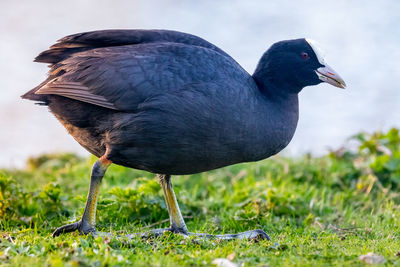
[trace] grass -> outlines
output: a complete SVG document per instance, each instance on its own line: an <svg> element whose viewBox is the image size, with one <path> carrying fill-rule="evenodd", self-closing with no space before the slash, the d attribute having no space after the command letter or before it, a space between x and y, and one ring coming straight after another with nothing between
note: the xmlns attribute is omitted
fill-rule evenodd
<svg viewBox="0 0 400 267"><path fill-rule="evenodd" d="M45 155L29 160L25 170L0 170L0 264L6 266L210 266L215 258L227 258L240 266L300 266L363 265L358 256L371 252L384 256L383 265L400 265L400 193L400 138L398 130L393 129L386 133L359 134L345 147L321 157L312 157L308 155L294 159L278 157L256 163L240 164L201 174L173 177L173 184L188 227L191 231L214 233L232 233L261 228L270 235L271 241L249 241L245 240L225 241L201 240L197 242L171 234L147 240L135 239L128 243L113 239L94 238L73 233L52 238L51 233L58 226L78 220L82 214L88 189L90 168L95 158L83 159L71 154L55 155ZM168 227L168 215L161 191L153 174L112 165L107 172L100 191L97 219L97 230L129 233L146 231L151 228Z"/></svg>

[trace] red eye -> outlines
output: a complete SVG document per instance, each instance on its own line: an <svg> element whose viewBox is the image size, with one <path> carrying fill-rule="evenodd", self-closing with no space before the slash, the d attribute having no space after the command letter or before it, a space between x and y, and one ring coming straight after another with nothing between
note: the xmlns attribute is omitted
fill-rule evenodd
<svg viewBox="0 0 400 267"><path fill-rule="evenodd" d="M308 53L304 52L302 52L301 55L303 59L308 59L309 57Z"/></svg>

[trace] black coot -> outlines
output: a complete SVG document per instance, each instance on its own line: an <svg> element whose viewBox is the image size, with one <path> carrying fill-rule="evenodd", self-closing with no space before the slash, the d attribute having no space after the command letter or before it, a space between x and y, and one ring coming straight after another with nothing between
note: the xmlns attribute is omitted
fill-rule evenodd
<svg viewBox="0 0 400 267"><path fill-rule="evenodd" d="M34 61L50 63L49 76L45 81L21 97L49 106L50 110L64 126L77 142L90 152L100 158L93 166L87 203L82 219L78 222L58 228L53 235L78 230L82 233L95 233L95 216L99 185L107 167L113 163L158 174L170 216L171 228L154 230L155 235L167 230L189 235L178 207L169 175L197 173L237 163L261 160L277 153L287 146L295 131L298 119L298 94L304 86L317 85L323 81L342 88L346 87L344 81L324 61L314 43L307 39L299 39L283 41L274 44L264 53L253 75L249 75L234 59L214 45L194 35L169 30L104 30L71 35L61 39L48 50L41 53ZM256 230L234 235L217 235L218 239L268 237L262 230Z"/></svg>

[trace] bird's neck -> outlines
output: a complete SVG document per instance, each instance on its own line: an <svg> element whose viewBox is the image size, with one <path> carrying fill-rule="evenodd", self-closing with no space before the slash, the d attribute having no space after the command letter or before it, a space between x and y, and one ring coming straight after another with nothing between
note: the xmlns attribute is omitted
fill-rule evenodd
<svg viewBox="0 0 400 267"><path fill-rule="evenodd" d="M252 76L257 85L260 92L268 102L275 104L275 108L280 111L284 113L288 112L292 114L294 113L298 114L298 94L302 88L298 88L294 85L283 81L276 80L272 77L263 77L263 79L258 79L256 74Z"/></svg>
<svg viewBox="0 0 400 267"><path fill-rule="evenodd" d="M293 136L297 126L299 110L298 103L298 93L292 93L284 88L275 86L274 82L264 79L262 84L256 82L260 93L259 112L260 112L256 126L255 132L258 134L255 140L257 154L254 155L257 160L267 157L277 153L288 145Z"/></svg>
<svg viewBox="0 0 400 267"><path fill-rule="evenodd" d="M280 99L297 98L298 93L302 90L302 86L295 83L294 79L287 79L281 75L277 75L272 72L271 74L268 70L262 69L264 70L257 70L252 76L258 87L261 93L265 95L266 97L276 99Z"/></svg>

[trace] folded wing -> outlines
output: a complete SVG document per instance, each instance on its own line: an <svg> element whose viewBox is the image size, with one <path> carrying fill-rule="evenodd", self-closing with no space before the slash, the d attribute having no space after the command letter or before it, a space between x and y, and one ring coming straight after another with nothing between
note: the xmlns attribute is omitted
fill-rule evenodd
<svg viewBox="0 0 400 267"><path fill-rule="evenodd" d="M26 94L45 95L54 94L115 110L128 111L136 110L141 103L154 96L191 87L190 84L196 84L197 89L199 84L220 80L225 67L231 65L239 66L232 58L220 49L208 42L198 37L180 32L157 30L110 30L77 34L65 37L60 40L48 50L41 53L34 61L50 63L49 78L43 83Z"/></svg>

